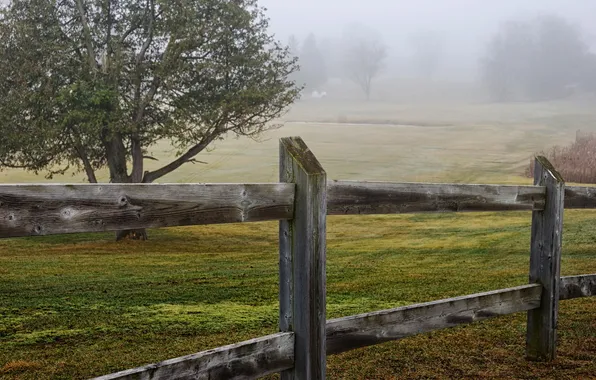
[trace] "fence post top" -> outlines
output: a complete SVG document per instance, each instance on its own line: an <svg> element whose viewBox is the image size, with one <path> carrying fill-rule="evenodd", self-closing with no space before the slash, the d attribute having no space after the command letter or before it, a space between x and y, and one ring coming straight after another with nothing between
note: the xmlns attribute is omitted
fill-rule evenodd
<svg viewBox="0 0 596 380"><path fill-rule="evenodd" d="M544 156L536 156L535 159L536 163L540 164L540 166L552 176L556 181L561 183L565 183L565 181L561 174L557 171L550 161Z"/></svg>
<svg viewBox="0 0 596 380"><path fill-rule="evenodd" d="M280 139L280 144L302 169L309 175L325 174L325 171L320 163L313 153L308 147L301 137L296 136L294 137L285 137Z"/></svg>

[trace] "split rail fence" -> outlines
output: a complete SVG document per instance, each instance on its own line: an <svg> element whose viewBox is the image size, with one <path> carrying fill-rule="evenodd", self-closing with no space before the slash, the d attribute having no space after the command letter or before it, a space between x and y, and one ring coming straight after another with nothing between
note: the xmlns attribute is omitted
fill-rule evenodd
<svg viewBox="0 0 596 380"><path fill-rule="evenodd" d="M596 274L560 278L561 246L564 208L596 209L596 187L566 187L562 178L544 157L536 157L533 186L392 183L349 181L328 181L323 167L299 136L280 139L280 183L262 184L162 184L0 185L0 237L12 237L191 225L279 220L279 300L280 304L279 333L99 377L95 380L130 379L250 379L281 371L281 379L324 379L327 355L494 317L527 311L527 357L536 360L553 360L556 353L556 333L559 301L596 295ZM326 215L449 212L509 211L532 210L529 281L527 285L328 320L326 314Z"/></svg>

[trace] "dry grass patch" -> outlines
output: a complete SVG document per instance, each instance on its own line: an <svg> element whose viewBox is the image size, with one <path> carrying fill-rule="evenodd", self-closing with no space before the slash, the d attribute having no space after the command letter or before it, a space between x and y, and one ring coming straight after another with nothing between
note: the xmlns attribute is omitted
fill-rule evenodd
<svg viewBox="0 0 596 380"><path fill-rule="evenodd" d="M12 375L27 371L38 370L41 366L41 364L37 362L32 362L24 360L17 360L6 363L0 369L0 374Z"/></svg>

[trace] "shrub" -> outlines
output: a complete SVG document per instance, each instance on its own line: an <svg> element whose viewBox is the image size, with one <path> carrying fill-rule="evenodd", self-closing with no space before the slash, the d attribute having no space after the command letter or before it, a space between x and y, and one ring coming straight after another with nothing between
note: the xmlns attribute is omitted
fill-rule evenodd
<svg viewBox="0 0 596 380"><path fill-rule="evenodd" d="M545 152L541 152L538 154L546 156L567 182L596 184L596 136L593 134L577 134L575 142L568 146L556 146L551 148ZM533 177L534 163L533 159L525 173L529 177Z"/></svg>

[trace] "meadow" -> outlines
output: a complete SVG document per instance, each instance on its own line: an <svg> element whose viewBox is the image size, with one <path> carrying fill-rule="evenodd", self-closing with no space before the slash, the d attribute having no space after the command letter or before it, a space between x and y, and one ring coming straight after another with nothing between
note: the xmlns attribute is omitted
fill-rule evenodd
<svg viewBox="0 0 596 380"><path fill-rule="evenodd" d="M173 228L149 231L149 242L114 242L113 234L84 234L0 240L0 379L82 379L175 357L277 331L278 297L277 223L250 224ZM207 163L189 165L165 178L162 182L272 182L277 180L278 137L297 135L303 137L333 179L485 183L531 183L522 174L534 152L574 140L576 129L595 130L596 110L580 101L501 105L477 102L406 102L395 99L364 102L352 99L300 101L280 122L284 126L265 133L258 141L231 138L216 144L214 149L197 158ZM456 214L328 217L328 318L525 284L528 278L531 213L527 212ZM587 298L562 302L559 323L559 358L550 364L525 361L525 313L422 335L328 357L329 379L536 378L559 379L596 378L596 299ZM571 210L565 212L562 275L596 273L596 212ZM43 177L10 169L0 173L1 183L46 181ZM155 147L153 154L162 161L174 154L166 142ZM81 182L81 174L53 178L54 182Z"/></svg>

